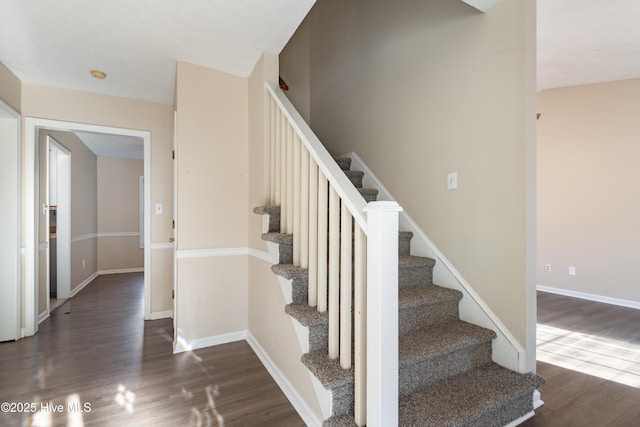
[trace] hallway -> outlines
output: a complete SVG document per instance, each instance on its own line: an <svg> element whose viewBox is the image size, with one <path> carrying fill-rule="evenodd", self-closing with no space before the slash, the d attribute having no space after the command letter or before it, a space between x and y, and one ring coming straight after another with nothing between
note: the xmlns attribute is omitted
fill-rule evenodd
<svg viewBox="0 0 640 427"><path fill-rule="evenodd" d="M304 426L303 422L246 342L238 342L172 355L172 319L143 322L143 273L128 273L100 276L41 324L38 335L15 342L0 343L0 402L9 402L14 406L0 412L0 425L5 426L155 426Z"/></svg>

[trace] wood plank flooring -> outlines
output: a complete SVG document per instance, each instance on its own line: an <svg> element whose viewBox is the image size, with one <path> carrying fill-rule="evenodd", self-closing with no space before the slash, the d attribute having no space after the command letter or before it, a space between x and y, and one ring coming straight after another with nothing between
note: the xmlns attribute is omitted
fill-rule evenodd
<svg viewBox="0 0 640 427"><path fill-rule="evenodd" d="M636 362L640 362L640 310L631 309L540 292L538 296L538 373L547 379L547 383L541 390L544 405L536 411L536 416L521 425L525 427L606 427L640 426L640 388L626 384L636 384L638 376ZM539 361L548 360L554 364Z"/></svg>
<svg viewBox="0 0 640 427"><path fill-rule="evenodd" d="M139 273L100 276L41 324L38 335L15 342L0 343L0 402L26 403L40 413L0 411L0 426L172 426L214 426L218 427L261 426L304 426L303 422L246 342L238 342L172 355L172 319L166 319L144 322L143 317L143 276ZM68 399L85 408L84 412L68 407Z"/></svg>

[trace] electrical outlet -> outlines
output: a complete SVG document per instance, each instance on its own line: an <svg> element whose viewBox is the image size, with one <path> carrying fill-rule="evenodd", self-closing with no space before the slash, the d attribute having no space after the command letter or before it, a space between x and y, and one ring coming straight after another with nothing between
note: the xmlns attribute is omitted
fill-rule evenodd
<svg viewBox="0 0 640 427"><path fill-rule="evenodd" d="M84 259L82 261L82 268L85 269L86 267L86 263Z"/></svg>
<svg viewBox="0 0 640 427"><path fill-rule="evenodd" d="M552 271L551 266L551 264L545 264L544 269L545 272L550 272Z"/></svg>
<svg viewBox="0 0 640 427"><path fill-rule="evenodd" d="M576 274L576 267L574 266L569 266L568 273L571 276L575 276Z"/></svg>

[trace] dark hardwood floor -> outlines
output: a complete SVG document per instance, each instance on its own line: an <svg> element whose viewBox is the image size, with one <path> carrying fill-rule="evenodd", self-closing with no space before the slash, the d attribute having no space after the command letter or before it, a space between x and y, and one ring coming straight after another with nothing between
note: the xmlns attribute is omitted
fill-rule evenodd
<svg viewBox="0 0 640 427"><path fill-rule="evenodd" d="M0 402L9 402L17 412L0 411L0 426L172 426L226 426L304 426L303 422L246 342L238 342L172 355L172 319L166 319L144 322L143 317L143 274L132 273L100 276L41 324L38 335L15 342L0 343Z"/></svg>
<svg viewBox="0 0 640 427"><path fill-rule="evenodd" d="M640 426L640 335L640 310L631 309L540 292L538 296L538 373L547 379L547 383L541 390L544 405L536 411L536 416L521 425L525 427L569 427Z"/></svg>

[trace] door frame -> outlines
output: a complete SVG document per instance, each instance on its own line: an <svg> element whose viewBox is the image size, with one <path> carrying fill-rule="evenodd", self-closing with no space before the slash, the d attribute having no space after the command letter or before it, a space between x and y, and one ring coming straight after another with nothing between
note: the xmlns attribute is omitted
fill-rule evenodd
<svg viewBox="0 0 640 427"><path fill-rule="evenodd" d="M38 209L37 188L38 166L36 162L36 158L38 140L37 135L39 129L43 128L52 130L71 131L84 131L140 137L144 142L144 175L149 178L145 179L145 194L144 198L145 212L144 237L145 242L144 255L144 319L150 319L151 269L151 178L151 131L146 131L73 122L30 117L24 117L24 158L25 172L23 176L24 191L23 206L23 265L24 303L23 307L24 317L24 327L22 336L32 336L38 331L38 278L37 269L38 261L37 222L36 209Z"/></svg>
<svg viewBox="0 0 640 427"><path fill-rule="evenodd" d="M22 172L21 137L21 115L9 105L0 100L0 114L1 120L9 120L15 123L15 128L11 123L11 140L7 143L11 144L17 158L15 174L15 199L5 204L7 208L14 207L15 224L9 224L10 230L9 235L1 237L7 241L11 241L11 245L14 246L14 250L10 257L9 264L13 265L13 269L12 277L15 277L12 292L15 299L15 330L12 338L17 341L21 336L21 320L22 312L20 303L21 299L21 290L20 286L21 280L20 258L21 250L21 237L20 232L22 223L21 220L21 176ZM6 297L3 294L1 298Z"/></svg>

